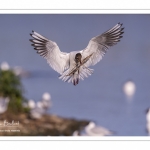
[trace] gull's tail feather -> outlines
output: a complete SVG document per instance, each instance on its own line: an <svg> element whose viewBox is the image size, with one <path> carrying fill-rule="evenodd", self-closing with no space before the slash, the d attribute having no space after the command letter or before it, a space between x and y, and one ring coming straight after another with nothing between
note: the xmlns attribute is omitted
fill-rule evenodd
<svg viewBox="0 0 150 150"><path fill-rule="evenodd" d="M89 76L92 75L94 70L86 67L85 66L81 66L83 67L80 67L79 79L85 80L84 79L84 78Z"/></svg>
<svg viewBox="0 0 150 150"><path fill-rule="evenodd" d="M74 74L69 75L67 74L70 74L70 69L69 69L63 73L59 78L60 79L62 79L62 81L70 83L71 82L75 85L77 85L79 82L79 75L76 71Z"/></svg>
<svg viewBox="0 0 150 150"><path fill-rule="evenodd" d="M74 71L71 70L73 69L69 69L64 72L59 78L60 79L62 79L62 81L70 83L71 82L75 85L77 85L78 84L80 79L83 80L84 80L84 78L89 76L93 73L93 69L88 68L84 66L82 66L79 68L79 72L78 70L75 72L71 74L69 73Z"/></svg>

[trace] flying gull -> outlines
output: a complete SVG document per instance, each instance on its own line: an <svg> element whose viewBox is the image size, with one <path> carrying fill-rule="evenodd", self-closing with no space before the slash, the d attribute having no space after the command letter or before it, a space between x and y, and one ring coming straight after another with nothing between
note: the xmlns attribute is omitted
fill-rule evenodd
<svg viewBox="0 0 150 150"><path fill-rule="evenodd" d="M56 71L60 74L59 79L61 79L66 82L71 82L75 85L79 84L79 80L84 80L85 77L87 77L93 73L93 69L90 69L89 66L92 66L98 63L102 58L110 47L118 43L122 37L121 35L125 32L123 32L122 24L118 23L113 27L102 34L92 38L89 42L86 48L80 51L73 51L69 53L63 52L61 52L57 44L54 42L34 31L32 31L32 34L29 34L34 38L29 40L32 42L32 45L39 55L40 55L45 58L50 66Z"/></svg>

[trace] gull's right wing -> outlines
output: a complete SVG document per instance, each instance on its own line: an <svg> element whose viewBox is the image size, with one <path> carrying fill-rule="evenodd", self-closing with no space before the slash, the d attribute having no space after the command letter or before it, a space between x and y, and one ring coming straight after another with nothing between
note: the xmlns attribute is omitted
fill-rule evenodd
<svg viewBox="0 0 150 150"><path fill-rule="evenodd" d="M29 34L35 39L31 39L29 40L33 43L32 46L33 46L36 51L37 49L37 53L46 59L49 65L56 71L61 74L69 67L69 53L61 52L57 44L54 42L48 39L34 31L32 31L32 34Z"/></svg>

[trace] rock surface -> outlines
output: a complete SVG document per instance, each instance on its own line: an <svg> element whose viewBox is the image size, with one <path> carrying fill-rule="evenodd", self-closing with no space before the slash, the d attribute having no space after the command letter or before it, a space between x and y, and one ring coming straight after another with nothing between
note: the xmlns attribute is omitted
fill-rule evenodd
<svg viewBox="0 0 150 150"><path fill-rule="evenodd" d="M86 120L78 120L74 119L64 118L54 115L47 115L49 114L43 115L43 117L39 119L34 119L30 118L29 114L24 113L20 114L11 114L7 112L3 114L0 114L0 136L43 136L71 136L75 130L80 131L90 122Z"/></svg>

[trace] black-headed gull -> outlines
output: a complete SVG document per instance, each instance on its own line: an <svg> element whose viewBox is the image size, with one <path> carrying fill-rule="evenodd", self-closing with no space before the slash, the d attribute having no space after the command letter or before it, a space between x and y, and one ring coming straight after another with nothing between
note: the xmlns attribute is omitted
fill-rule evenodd
<svg viewBox="0 0 150 150"><path fill-rule="evenodd" d="M78 83L81 78L82 80L86 77L87 77L93 73L93 69L87 67L92 66L98 63L102 58L108 49L110 47L118 43L122 37L121 35L125 32L123 32L122 24L118 23L112 28L108 30L102 34L92 38L89 42L86 48L80 51L73 51L69 53L63 52L61 52L57 44L54 42L34 31L33 30L31 35L34 39L30 39L30 40L33 44L32 45L37 52L39 54L46 59L49 64L53 69L59 73L60 73L60 75L59 79L61 79L64 81L71 82L75 85L79 84Z"/></svg>
<svg viewBox="0 0 150 150"><path fill-rule="evenodd" d="M114 133L109 130L105 128L100 126L95 126L97 125L93 122L91 122L85 127L85 131L88 136L102 136L111 135Z"/></svg>

